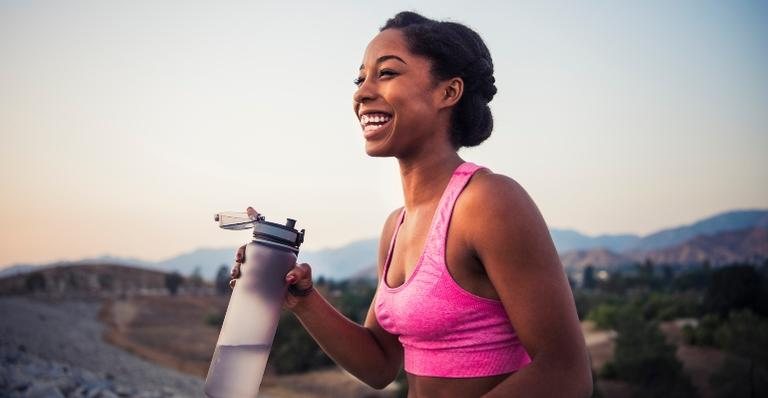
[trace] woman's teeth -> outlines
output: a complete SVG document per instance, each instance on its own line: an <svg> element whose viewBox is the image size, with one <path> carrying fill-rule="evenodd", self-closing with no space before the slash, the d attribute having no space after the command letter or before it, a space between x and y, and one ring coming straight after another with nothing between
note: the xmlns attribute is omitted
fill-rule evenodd
<svg viewBox="0 0 768 398"><path fill-rule="evenodd" d="M364 128L372 124L383 124L391 120L391 115L380 113L374 113L370 114L365 114L360 117L360 123Z"/></svg>

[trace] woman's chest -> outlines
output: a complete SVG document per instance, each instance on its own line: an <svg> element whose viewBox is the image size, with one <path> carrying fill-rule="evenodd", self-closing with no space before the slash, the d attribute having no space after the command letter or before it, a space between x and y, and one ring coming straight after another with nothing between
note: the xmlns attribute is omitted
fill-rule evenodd
<svg viewBox="0 0 768 398"><path fill-rule="evenodd" d="M486 273L482 263L477 257L469 241L464 235L460 224L452 225L444 235L436 236L435 232L430 233L429 223L414 217L411 222L402 224L391 253L385 277L387 286L391 288L398 288L413 280L418 272L446 272L462 289L479 296L494 299L499 298Z"/></svg>

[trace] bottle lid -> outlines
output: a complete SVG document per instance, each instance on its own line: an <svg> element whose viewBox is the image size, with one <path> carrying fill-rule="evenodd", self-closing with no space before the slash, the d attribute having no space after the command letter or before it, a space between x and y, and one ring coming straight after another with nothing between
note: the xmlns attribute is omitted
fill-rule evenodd
<svg viewBox="0 0 768 398"><path fill-rule="evenodd" d="M296 220L292 219L287 219L286 224L284 225L266 221L263 217L259 217L253 224L254 231L253 236L254 240L259 241L265 241L272 244L277 244L288 248L298 253L299 246L303 243L305 231L303 229L299 231L294 228Z"/></svg>

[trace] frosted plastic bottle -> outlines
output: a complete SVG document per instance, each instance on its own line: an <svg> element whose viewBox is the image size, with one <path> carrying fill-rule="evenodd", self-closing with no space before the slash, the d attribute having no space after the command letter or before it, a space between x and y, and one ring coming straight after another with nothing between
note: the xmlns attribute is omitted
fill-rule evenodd
<svg viewBox="0 0 768 398"><path fill-rule="evenodd" d="M224 229L242 229L254 227L253 240L246 246L244 263L241 267L241 275L234 287L207 376L204 389L206 396L214 398L248 398L257 396L277 326L286 289L285 276L295 265L299 249L304 237L304 230L298 231L294 228L296 220L288 219L285 225L265 221L263 215L250 220L244 213L219 213L215 218Z"/></svg>

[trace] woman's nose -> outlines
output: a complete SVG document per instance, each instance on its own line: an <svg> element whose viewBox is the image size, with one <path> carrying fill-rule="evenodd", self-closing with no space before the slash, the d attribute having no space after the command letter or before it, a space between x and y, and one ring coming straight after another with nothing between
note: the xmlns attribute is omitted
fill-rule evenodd
<svg viewBox="0 0 768 398"><path fill-rule="evenodd" d="M357 88L353 95L353 101L357 103L361 103L366 102L376 97L374 86L365 79Z"/></svg>

